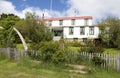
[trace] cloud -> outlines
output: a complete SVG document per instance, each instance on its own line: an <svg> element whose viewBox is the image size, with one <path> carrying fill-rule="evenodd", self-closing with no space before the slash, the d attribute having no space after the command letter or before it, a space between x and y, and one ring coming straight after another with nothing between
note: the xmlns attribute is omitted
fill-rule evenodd
<svg viewBox="0 0 120 78"><path fill-rule="evenodd" d="M20 11L15 8L17 7L13 5L12 2L5 0L0 0L0 14L3 13L12 13L19 16L19 17L23 18L25 17L25 13L28 12L35 12L37 16L38 15L39 17L43 17L42 16L44 12L45 17L55 17L70 16L76 16L74 15L84 16L86 15L93 16L94 20L94 21L104 18L108 16L113 16L120 17L120 10L119 6L120 8L119 2L120 4L120 0L68 0L64 1L66 0L61 0L61 4L62 3L66 4L67 9L65 11L61 12L56 10L52 10L52 13L50 10L46 9L42 9L37 7L33 7L29 6ZM25 1L27 0L22 0ZM76 14L75 12L76 10Z"/></svg>
<svg viewBox="0 0 120 78"><path fill-rule="evenodd" d="M6 14L11 13L12 13L20 17L21 18L25 18L25 13L27 12L36 13L37 16L42 17L43 13L45 17L50 17L55 16L53 17L58 17L62 16L60 12L53 10L52 9L52 13L50 10L46 9L41 9L37 7L27 7L21 11L17 10L16 7L12 4L13 3L8 1L2 0L0 2L0 14L4 13L8 13ZM25 1L27 0L23 0Z"/></svg>
<svg viewBox="0 0 120 78"><path fill-rule="evenodd" d="M15 10L15 6L12 6L14 5L10 2L1 0L0 3L0 13L13 13Z"/></svg>
<svg viewBox="0 0 120 78"><path fill-rule="evenodd" d="M116 16L120 17L120 7L119 9L120 5L120 0L67 0L68 8L67 12L66 12L68 16L75 15L74 9L77 9L78 13L77 11L78 15L90 15L94 17L96 19L100 19L105 17L108 16L113 15L111 16Z"/></svg>

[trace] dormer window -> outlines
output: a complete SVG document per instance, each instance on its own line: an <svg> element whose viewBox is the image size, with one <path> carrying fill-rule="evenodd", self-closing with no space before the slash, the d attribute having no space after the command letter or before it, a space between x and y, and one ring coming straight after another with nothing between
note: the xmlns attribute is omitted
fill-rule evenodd
<svg viewBox="0 0 120 78"><path fill-rule="evenodd" d="M59 25L63 25L63 20L59 20Z"/></svg>

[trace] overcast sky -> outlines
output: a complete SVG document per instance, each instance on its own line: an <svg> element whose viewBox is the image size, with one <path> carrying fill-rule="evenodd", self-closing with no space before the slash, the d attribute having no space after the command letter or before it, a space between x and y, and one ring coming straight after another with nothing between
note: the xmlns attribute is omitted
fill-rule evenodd
<svg viewBox="0 0 120 78"><path fill-rule="evenodd" d="M51 11L50 8L51 0L0 0L0 14L5 13L13 13L17 15L22 18L26 17L25 16L25 13L28 12L35 12L40 18L44 12L45 17L57 17L74 16L84 16L88 15L89 16L93 16L94 21L96 22L101 19L110 16L120 17L120 0L52 0L52 12L49 11Z"/></svg>

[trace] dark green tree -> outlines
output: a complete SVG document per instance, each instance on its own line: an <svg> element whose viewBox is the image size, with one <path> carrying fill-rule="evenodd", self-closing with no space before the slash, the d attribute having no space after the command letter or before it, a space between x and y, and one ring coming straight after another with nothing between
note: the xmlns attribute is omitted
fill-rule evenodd
<svg viewBox="0 0 120 78"><path fill-rule="evenodd" d="M109 47L120 48L120 19L119 19L115 17L109 17L105 19L104 19L99 23L98 24L100 31L100 35L98 36L102 39L102 43L106 46Z"/></svg>
<svg viewBox="0 0 120 78"><path fill-rule="evenodd" d="M1 14L0 22L0 26L2 26L2 29L0 29L0 47L7 47L5 46L10 47L9 43L10 44L11 41L11 44L13 43L12 42L16 39L14 38L16 37L12 36L10 37L11 34L13 35L15 35L11 33L14 32L12 31L14 26L15 26L15 24L21 19L19 17L13 14L3 14L5 13ZM12 46L14 45L11 45Z"/></svg>

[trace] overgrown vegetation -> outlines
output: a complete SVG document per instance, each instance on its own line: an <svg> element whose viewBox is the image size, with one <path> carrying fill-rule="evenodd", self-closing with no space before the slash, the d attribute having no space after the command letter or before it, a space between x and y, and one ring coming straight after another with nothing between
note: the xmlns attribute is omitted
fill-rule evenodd
<svg viewBox="0 0 120 78"><path fill-rule="evenodd" d="M100 31L100 35L99 36L102 40L102 45L103 43L104 47L119 48L120 46L120 34L119 36L120 32L120 19L115 17L109 17L105 19L104 19L99 23L98 24Z"/></svg>
<svg viewBox="0 0 120 78"><path fill-rule="evenodd" d="M73 72L69 72L69 70L73 69L71 70L75 69L67 66L57 66L52 64L46 63L42 63L38 61L34 61L29 58L22 58L21 60L17 62L8 60L9 59L4 59L0 61L0 77L5 78L32 78L30 77L35 78L105 78L103 77L110 78L119 78L120 76L120 74L117 72L110 70L111 71L106 71L106 70L93 67L91 67L91 70L86 74L77 73Z"/></svg>
<svg viewBox="0 0 120 78"><path fill-rule="evenodd" d="M15 36L16 34L17 33L13 33L13 28L15 25L20 19L19 17L14 15L15 14L3 14L5 13L1 14L0 22L0 26L2 26L2 28L0 28L0 48L9 47L16 47L14 45L15 41L15 37L17 36Z"/></svg>

